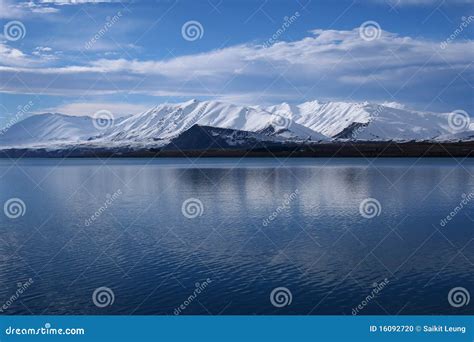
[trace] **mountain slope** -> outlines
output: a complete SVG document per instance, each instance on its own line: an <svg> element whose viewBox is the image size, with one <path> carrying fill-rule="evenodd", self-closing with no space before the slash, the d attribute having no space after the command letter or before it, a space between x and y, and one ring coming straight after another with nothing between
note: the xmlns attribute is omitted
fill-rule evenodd
<svg viewBox="0 0 474 342"><path fill-rule="evenodd" d="M469 130L461 132L457 133L449 134L442 135L436 138L437 141L474 141L474 130Z"/></svg>
<svg viewBox="0 0 474 342"><path fill-rule="evenodd" d="M417 141L428 140L445 141L472 140L472 133L467 131L454 134L449 129L449 114L421 112L409 110L397 104L381 105L370 103L325 102L313 101L295 105L285 103L264 108L259 106L243 106L215 101L200 101L193 100L182 103L158 105L147 111L124 118L116 118L113 126L104 130L97 129L93 118L85 116L79 117L48 113L29 117L0 132L0 146L9 147L41 147L60 148L66 146L119 147L142 148L161 148L195 125L223 129L213 131L226 139L228 133L225 129L247 133L239 133L239 138L255 139L263 141L283 141L289 143L318 142L331 140L386 141L394 140L403 141Z"/></svg>
<svg viewBox="0 0 474 342"><path fill-rule="evenodd" d="M186 130L177 137L172 139L170 143L163 150L211 150L234 149L247 149L268 147L282 145L287 140L277 137L269 136L264 134L246 131L197 125L193 125L190 129Z"/></svg>
<svg viewBox="0 0 474 342"><path fill-rule="evenodd" d="M196 124L206 126L253 132L260 132L271 129L273 135L290 139L305 140L310 139L314 141L329 139L323 135L296 123L286 125L279 122L278 116L262 110L215 101L200 101L192 100L178 104L163 104L137 115L132 116L103 133L103 139L114 141L126 141L135 142L139 141L166 140L172 139Z"/></svg>
<svg viewBox="0 0 474 342"><path fill-rule="evenodd" d="M98 134L98 129L94 126L92 118L87 116L71 116L55 113L45 113L47 114L33 115L15 124L5 131L0 137L0 145L7 146L22 146L44 144L55 142L77 143L88 139Z"/></svg>
<svg viewBox="0 0 474 342"><path fill-rule="evenodd" d="M438 136L450 133L448 126L448 114L420 112L368 103L321 102L317 101L311 101L296 106L292 106L286 103L266 108L269 112L289 117L297 123L330 137L335 138L366 140L422 140L433 139Z"/></svg>

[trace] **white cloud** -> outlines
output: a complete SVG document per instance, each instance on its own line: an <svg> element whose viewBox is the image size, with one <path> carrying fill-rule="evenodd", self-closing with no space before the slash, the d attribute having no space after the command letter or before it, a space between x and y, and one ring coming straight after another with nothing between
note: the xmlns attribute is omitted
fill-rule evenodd
<svg viewBox="0 0 474 342"><path fill-rule="evenodd" d="M0 0L0 18L17 18L23 15L23 11L12 4L11 1L7 0Z"/></svg>
<svg viewBox="0 0 474 342"><path fill-rule="evenodd" d="M397 102L384 102L380 104L383 105L383 106L398 109L405 109L406 107L405 105Z"/></svg>
<svg viewBox="0 0 474 342"><path fill-rule="evenodd" d="M50 13L55 13L59 11L58 9L50 6L46 5L39 4L33 1L17 2L9 0L0 0L0 18L20 18L25 17L33 13L38 15Z"/></svg>
<svg viewBox="0 0 474 342"><path fill-rule="evenodd" d="M0 74L16 74L22 82L2 84L7 77L0 77L0 83L5 91L14 92L26 91L22 83L27 84L29 89L55 94L126 93L167 94L206 94L210 96L246 96L252 93L257 97L267 97L282 93L286 96L348 96L359 90L372 94L374 89L385 94L392 101L389 95L398 93L402 90L415 93L424 92L429 101L449 84L453 87L462 80L459 76L471 83L473 79L474 41L457 39L444 49L440 49L440 42L404 37L384 31L379 39L369 42L360 38L358 28L350 31L326 30L314 30L308 37L292 42L279 42L267 48L254 44L244 44L192 55L181 56L165 60L100 59L83 64L53 67L7 66L0 66ZM49 84L49 88L44 89L44 84ZM52 75L56 76L51 83Z"/></svg>
<svg viewBox="0 0 474 342"><path fill-rule="evenodd" d="M46 60L50 61L58 59L57 52L54 52L52 48L50 47L37 46L32 53L32 55L34 55L40 58L41 59L46 61Z"/></svg>
<svg viewBox="0 0 474 342"><path fill-rule="evenodd" d="M18 68L19 71L23 66L33 67L44 66L45 63L49 63L54 60L58 59L59 52L55 51L49 47L38 46L29 54L22 51L18 49L9 46L6 41L0 41L0 64L8 68Z"/></svg>
<svg viewBox="0 0 474 342"><path fill-rule="evenodd" d="M0 42L0 62L1 64L12 65L24 65L27 63L28 59L26 55L20 50L15 48L10 47L3 42Z"/></svg>
<svg viewBox="0 0 474 342"><path fill-rule="evenodd" d="M127 2L123 0L40 0L40 3L46 4L65 5L71 5L90 4L111 3Z"/></svg>
<svg viewBox="0 0 474 342"><path fill-rule="evenodd" d="M33 1L30 1L26 2L22 2L17 5L18 8L22 8L29 9L31 12L36 13L44 14L49 13L55 13L60 11L57 8L40 5L36 3Z"/></svg>
<svg viewBox="0 0 474 342"><path fill-rule="evenodd" d="M51 52L52 50L52 48L48 47L39 46L35 48L35 51L46 52Z"/></svg>
<svg viewBox="0 0 474 342"><path fill-rule="evenodd" d="M48 0L32 1L34 0L26 1L0 0L0 18L21 18L26 17L32 14L36 14L40 15L45 14L56 13L61 10L57 6L68 5L100 4L107 3L114 3L127 2L123 0Z"/></svg>

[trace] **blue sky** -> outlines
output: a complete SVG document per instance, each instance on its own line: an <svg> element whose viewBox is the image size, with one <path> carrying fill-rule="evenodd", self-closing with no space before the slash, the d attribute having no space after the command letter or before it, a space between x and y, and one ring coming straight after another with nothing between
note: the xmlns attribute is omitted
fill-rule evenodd
<svg viewBox="0 0 474 342"><path fill-rule="evenodd" d="M397 102L414 109L442 112L463 109L472 115L474 111L474 75L473 71L474 49L474 0L391 0L335 1L195 0L117 1L59 0L25 1L0 0L0 18L3 29L0 33L0 122L5 121L28 103L28 112L61 112L74 115L93 115L96 111L106 109L118 115L135 113L160 103L184 101L191 98L214 99L247 104L298 103L311 100Z"/></svg>

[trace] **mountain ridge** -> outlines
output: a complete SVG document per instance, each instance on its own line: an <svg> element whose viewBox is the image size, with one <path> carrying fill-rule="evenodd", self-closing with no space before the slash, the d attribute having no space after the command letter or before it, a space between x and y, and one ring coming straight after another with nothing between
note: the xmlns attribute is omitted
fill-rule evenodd
<svg viewBox="0 0 474 342"><path fill-rule="evenodd" d="M265 142L271 137L280 141L304 143L320 143L343 140L360 141L443 141L470 140L474 139L473 135L469 133L469 124L464 131L454 132L449 127L449 113L435 113L410 110L401 105L384 105L366 102L323 102L315 100L294 105L285 102L271 106L246 106L217 101L199 101L194 99L180 103L164 103L153 107L146 111L117 119L104 129L89 116L72 116L56 113L36 114L16 123L0 135L0 147L52 147L66 145L123 146L157 147L165 146L195 125L255 133L252 138L259 137Z"/></svg>

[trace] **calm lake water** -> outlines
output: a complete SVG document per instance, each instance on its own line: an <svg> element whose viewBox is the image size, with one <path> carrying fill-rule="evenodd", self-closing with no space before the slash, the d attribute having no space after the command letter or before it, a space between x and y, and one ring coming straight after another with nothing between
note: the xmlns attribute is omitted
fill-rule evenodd
<svg viewBox="0 0 474 342"><path fill-rule="evenodd" d="M26 159L16 161L0 160L0 203L4 210L0 215L0 304L4 314L316 314L353 314L355 308L357 314L474 314L474 298L467 304L464 289L474 297L474 193L474 160L414 159L243 159L117 159L108 161L95 159ZM463 288L456 298L448 299L450 290L457 287ZM13 198L22 200L15 209ZM450 214L450 220L441 223Z"/></svg>

